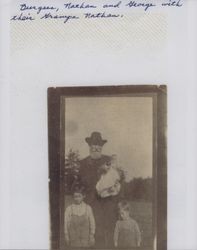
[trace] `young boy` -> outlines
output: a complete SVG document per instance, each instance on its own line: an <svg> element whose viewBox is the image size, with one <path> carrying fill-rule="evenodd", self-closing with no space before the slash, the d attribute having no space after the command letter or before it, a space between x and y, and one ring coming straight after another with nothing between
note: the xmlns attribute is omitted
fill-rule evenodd
<svg viewBox="0 0 197 250"><path fill-rule="evenodd" d="M124 248L135 247L139 247L141 243L141 234L139 228L139 227L136 221L130 217L130 207L128 202L127 201L123 201L118 204L120 217L121 219L116 222L116 224L114 234L114 246L117 247Z"/></svg>
<svg viewBox="0 0 197 250"><path fill-rule="evenodd" d="M85 191L83 186L78 186L74 188L73 197L73 203L69 206L66 208L65 215L65 238L67 245L68 245L72 247L80 247L82 248L87 247L91 247L93 246L95 242L94 238L95 232L95 220L93 214L92 209L89 205L84 202L85 195Z"/></svg>

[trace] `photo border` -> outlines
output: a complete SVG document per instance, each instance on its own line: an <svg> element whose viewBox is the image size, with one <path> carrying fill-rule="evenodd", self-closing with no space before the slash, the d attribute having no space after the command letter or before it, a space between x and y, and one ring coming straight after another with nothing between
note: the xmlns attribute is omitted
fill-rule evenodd
<svg viewBox="0 0 197 250"><path fill-rule="evenodd" d="M149 96L153 98L153 178L154 182L153 189L154 198L153 205L153 232L156 237L156 246L155 250L167 250L167 135L167 89L166 85L124 85L120 86L100 86L66 87L48 88L48 138L49 168L49 192L50 214L50 250L61 250L61 209L62 205L60 201L61 200L63 172L61 167L64 160L65 150L65 107L64 103L65 97L110 97L121 96L142 97ZM149 248L140 247L139 249L149 250Z"/></svg>

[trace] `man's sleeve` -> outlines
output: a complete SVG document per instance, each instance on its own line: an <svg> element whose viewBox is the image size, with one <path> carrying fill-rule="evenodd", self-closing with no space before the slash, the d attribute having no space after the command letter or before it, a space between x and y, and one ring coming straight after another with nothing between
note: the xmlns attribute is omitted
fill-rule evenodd
<svg viewBox="0 0 197 250"><path fill-rule="evenodd" d="M80 162L79 175L78 175L80 183L83 183L84 185L84 169L85 171L84 166L84 160L81 160Z"/></svg>
<svg viewBox="0 0 197 250"><path fill-rule="evenodd" d="M88 187L89 189L87 179L88 175L86 163L86 159L82 160L81 159L79 172L78 179L79 183L83 185L84 186L85 186L87 193L88 191Z"/></svg>

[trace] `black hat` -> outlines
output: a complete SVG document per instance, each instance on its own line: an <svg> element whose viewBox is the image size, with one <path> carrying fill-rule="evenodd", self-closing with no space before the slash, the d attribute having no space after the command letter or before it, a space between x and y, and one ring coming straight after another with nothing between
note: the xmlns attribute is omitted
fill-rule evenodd
<svg viewBox="0 0 197 250"><path fill-rule="evenodd" d="M85 140L88 144L89 145L96 145L103 146L107 141L108 140L103 140L100 132L92 132L92 133L90 137L86 137Z"/></svg>

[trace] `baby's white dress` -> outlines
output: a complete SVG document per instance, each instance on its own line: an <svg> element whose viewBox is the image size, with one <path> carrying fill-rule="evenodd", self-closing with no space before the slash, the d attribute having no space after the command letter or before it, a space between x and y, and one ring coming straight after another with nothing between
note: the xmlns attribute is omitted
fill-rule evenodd
<svg viewBox="0 0 197 250"><path fill-rule="evenodd" d="M120 190L120 176L117 170L111 166L107 172L108 173L102 174L100 179L97 183L96 188L98 195L103 198L106 197L110 196L114 196L118 194Z"/></svg>

